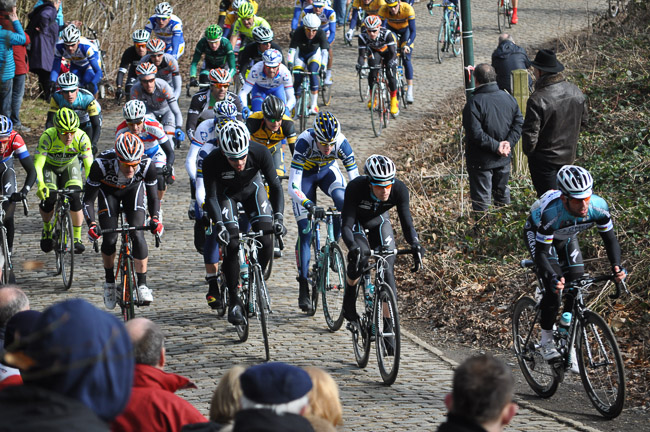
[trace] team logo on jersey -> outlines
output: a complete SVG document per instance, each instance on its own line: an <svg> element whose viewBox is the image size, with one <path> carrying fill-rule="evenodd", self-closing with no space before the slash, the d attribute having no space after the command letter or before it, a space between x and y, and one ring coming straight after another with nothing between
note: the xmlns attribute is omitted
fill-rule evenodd
<svg viewBox="0 0 650 432"><path fill-rule="evenodd" d="M200 131L200 134L201 140L205 142L208 138L208 133L205 131Z"/></svg>
<svg viewBox="0 0 650 432"><path fill-rule="evenodd" d="M235 176L235 172L233 171L223 172L221 178L224 180L230 180L234 179Z"/></svg>

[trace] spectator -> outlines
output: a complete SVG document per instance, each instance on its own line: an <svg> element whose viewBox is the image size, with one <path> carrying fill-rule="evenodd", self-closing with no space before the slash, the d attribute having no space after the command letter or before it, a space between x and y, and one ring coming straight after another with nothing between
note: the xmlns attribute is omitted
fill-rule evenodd
<svg viewBox="0 0 650 432"><path fill-rule="evenodd" d="M337 430L332 424L331 422L321 417L316 416L312 414L308 414L305 416L310 423L315 432L336 432Z"/></svg>
<svg viewBox="0 0 650 432"><path fill-rule="evenodd" d="M7 324L9 321L16 313L30 309L29 301L23 290L16 286L7 285L7 286L0 287L0 348L2 348L4 344L4 336Z"/></svg>
<svg viewBox="0 0 650 432"><path fill-rule="evenodd" d="M30 128L23 125L20 119L20 112L23 100L25 89L25 82L29 68L29 63L27 55L27 46L32 42L26 33L26 43L22 45L18 45L14 46L13 51L14 51L15 75L13 79L12 90L11 113L10 118L14 124L13 129L19 132L26 133L32 132Z"/></svg>
<svg viewBox="0 0 650 432"><path fill-rule="evenodd" d="M31 40L31 46L28 52L29 60L29 69L38 76L39 83L41 88L43 100L50 101L50 76L54 59L54 52L59 33L62 28L57 21L57 10L61 5L61 0L45 0L41 5L36 7L28 16L29 20L26 31Z"/></svg>
<svg viewBox="0 0 650 432"><path fill-rule="evenodd" d="M586 124L588 114L586 98L578 87L566 81L564 75L560 73L565 68L557 59L553 51L543 49L539 51L531 64L534 69L535 89L528 100L522 132L523 151L528 157L528 163L533 184L539 198L548 189L557 189L556 176L561 166L573 164L576 158L577 144L581 126Z"/></svg>
<svg viewBox="0 0 650 432"><path fill-rule="evenodd" d="M39 311L25 310L15 314L8 322L4 334L4 347L8 348L16 341L32 332L38 319L42 315ZM23 381L19 369L3 364L0 360L0 390L13 385L22 385Z"/></svg>
<svg viewBox="0 0 650 432"><path fill-rule="evenodd" d="M188 402L173 393L177 390L187 388L196 388L196 386L186 378L176 374L168 373L163 370L166 360L165 355L164 336L159 326L146 318L136 318L126 322L126 328L133 344L133 348L136 365L132 394L127 406L120 416L115 419L111 426L112 431L179 431L183 425L187 424L207 421L199 411Z"/></svg>
<svg viewBox="0 0 650 432"><path fill-rule="evenodd" d="M447 421L439 426L437 432L463 432L476 431L493 432L502 431L510 422L517 412L517 405L512 401L514 389L514 380L510 370L504 362L489 355L481 355L465 360L454 372L452 393L448 394L445 399L445 403L448 409Z"/></svg>
<svg viewBox="0 0 650 432"><path fill-rule="evenodd" d="M505 90L512 95L512 85L511 74L513 70L522 69L526 70L530 67L531 63L524 49L515 44L513 38L508 34L504 33L499 36L498 42L498 46L492 54L492 65L496 72L497 77L496 79L499 89ZM532 78L529 77L529 88L532 84Z"/></svg>
<svg viewBox="0 0 650 432"><path fill-rule="evenodd" d="M240 376L240 382L243 394L241 400L242 409L235 415L234 432L264 432L268 431L289 432L314 431L308 420L302 416L308 408L309 403L308 394L312 387L311 379L305 370L283 363L275 363L266 363L250 367Z"/></svg>
<svg viewBox="0 0 650 432"><path fill-rule="evenodd" d="M112 421L126 406L132 385L134 363L131 354L132 346L123 324L110 314L100 310L84 300L72 299L54 305L46 309L36 323L34 329L30 334L14 343L4 355L4 362L21 370L24 385L5 388L0 394L0 417L4 424L11 425L12 431L33 431L37 430L62 431L82 430L91 432L108 430L106 422Z"/></svg>
<svg viewBox="0 0 650 432"><path fill-rule="evenodd" d="M515 99L507 93L499 89L496 82L496 72L492 66L484 63L476 66L474 73L477 86L472 96L465 105L463 112L463 125L466 131L466 155L472 207L475 212L484 212L488 210L493 196L496 205L506 205L510 203L510 194L508 184L510 173L511 151L517 143L520 137L523 120L521 112Z"/></svg>
<svg viewBox="0 0 650 432"><path fill-rule="evenodd" d="M61 29L65 26L64 18L63 13L63 7L62 0L60 0L59 5L57 9L57 13L56 18L57 23ZM48 0L38 0L35 4L32 10L36 9L38 7L46 2Z"/></svg>
<svg viewBox="0 0 650 432"><path fill-rule="evenodd" d="M322 418L328 421L334 427L343 425L342 412L342 407L339 395L339 390L337 384L329 373L318 367L306 367L305 370L309 375L311 379L313 387L309 394L309 413L313 416Z"/></svg>
<svg viewBox="0 0 650 432"><path fill-rule="evenodd" d="M8 12L8 18L13 26L13 30L8 23L2 24L2 29L0 29L0 77L1 81L0 86L0 114L10 117L11 113L13 78L15 74L15 67L13 51L13 46L18 45L24 45L26 42L25 34L16 13L16 8L14 4Z"/></svg>

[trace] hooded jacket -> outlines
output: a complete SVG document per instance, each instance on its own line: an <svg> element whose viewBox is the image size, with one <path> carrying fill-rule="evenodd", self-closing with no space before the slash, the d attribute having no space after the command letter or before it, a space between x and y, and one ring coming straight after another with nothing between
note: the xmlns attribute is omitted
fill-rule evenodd
<svg viewBox="0 0 650 432"><path fill-rule="evenodd" d="M499 88L507 91L512 95L511 80L511 71L519 69L527 69L531 66L531 62L524 49L518 46L512 41L506 40L501 42L492 55L492 64L497 74L497 83Z"/></svg>

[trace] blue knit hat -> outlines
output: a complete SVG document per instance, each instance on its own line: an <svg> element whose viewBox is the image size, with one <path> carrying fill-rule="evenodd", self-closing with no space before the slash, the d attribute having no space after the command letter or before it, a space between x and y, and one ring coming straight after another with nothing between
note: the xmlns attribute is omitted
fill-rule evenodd
<svg viewBox="0 0 650 432"><path fill-rule="evenodd" d="M302 398L311 390L312 386L311 378L302 368L279 362L271 362L250 367L241 375L240 380L243 395L250 400L256 403L267 405L275 405L287 403Z"/></svg>

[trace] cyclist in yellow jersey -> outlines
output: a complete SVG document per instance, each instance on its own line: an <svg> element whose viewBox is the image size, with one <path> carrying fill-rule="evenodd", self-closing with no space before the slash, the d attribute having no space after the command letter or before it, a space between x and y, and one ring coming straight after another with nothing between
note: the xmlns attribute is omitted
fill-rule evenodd
<svg viewBox="0 0 650 432"><path fill-rule="evenodd" d="M349 24L349 29L344 37L351 42L354 35L355 28L357 27L357 21L361 21L362 24L366 16L374 15L378 15L379 11L386 3L384 0L353 0L352 13ZM362 10L363 14L359 15Z"/></svg>
<svg viewBox="0 0 650 432"><path fill-rule="evenodd" d="M225 38L231 35L232 27L239 17L238 12L239 7L245 2L249 2L253 6L253 10L254 14L257 14L259 7L258 3L254 0L233 0L228 8L224 12L220 13L223 17L223 23L221 22L221 15L220 18L219 23L223 25Z"/></svg>
<svg viewBox="0 0 650 432"><path fill-rule="evenodd" d="M81 172L80 161L83 161L85 172L89 172L93 159L90 140L86 133L79 128L80 123L77 114L69 108L62 108L56 112L54 120L55 127L46 129L39 141L34 157L34 164L36 172L38 189L37 196L41 201L39 208L43 223L43 228L41 242L41 249L45 252L50 252L54 246L52 235L53 224L50 222L53 216L56 199L56 194L50 193L50 189L58 189L67 188L81 191L83 182ZM83 221L82 207L80 194L73 194L70 200L71 217L73 225L74 241L74 252L79 254L86 250L81 241L81 228Z"/></svg>
<svg viewBox="0 0 650 432"><path fill-rule="evenodd" d="M261 26L271 28L270 24L263 18L256 16L252 4L248 2L244 2L239 8L237 13L239 17L235 23L234 23L230 37L230 41L235 52L237 52L244 48L248 43L253 42L252 30L257 27ZM238 42L238 38L241 38L239 45Z"/></svg>
<svg viewBox="0 0 650 432"><path fill-rule="evenodd" d="M385 27L392 31L397 35L399 40L404 69L405 77L408 85L407 96L407 103L413 103L413 69L411 61L411 56L416 35L415 14L412 6L405 2L398 0L386 0L386 5L381 7L378 14L385 22Z"/></svg>

